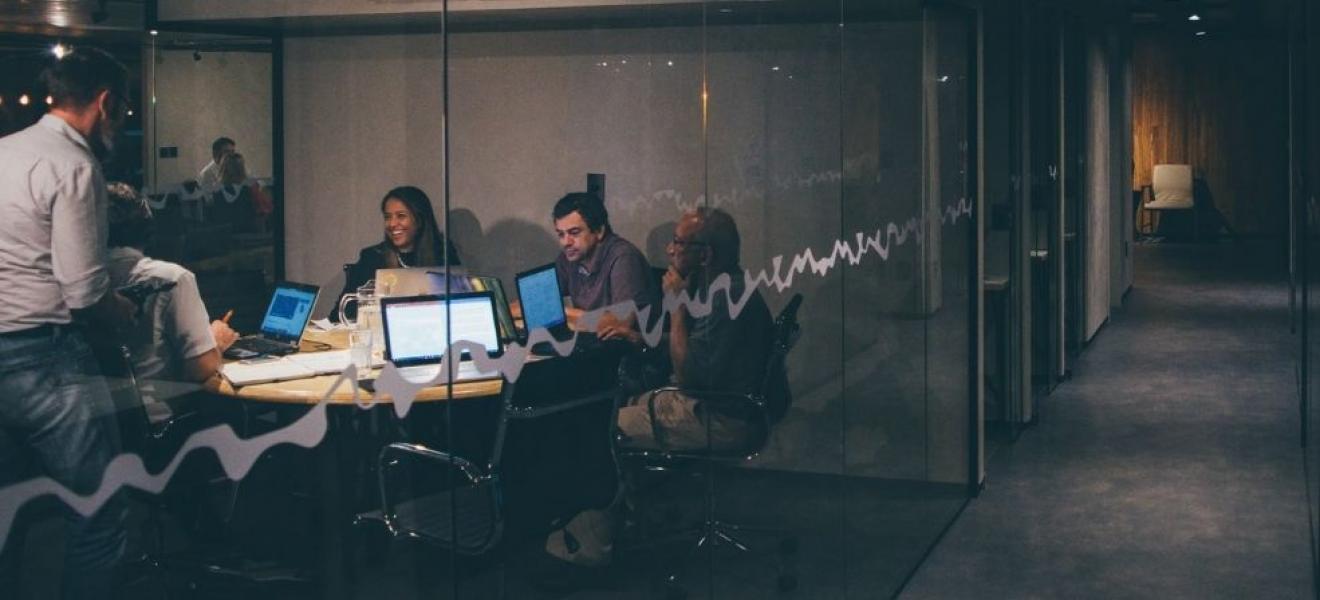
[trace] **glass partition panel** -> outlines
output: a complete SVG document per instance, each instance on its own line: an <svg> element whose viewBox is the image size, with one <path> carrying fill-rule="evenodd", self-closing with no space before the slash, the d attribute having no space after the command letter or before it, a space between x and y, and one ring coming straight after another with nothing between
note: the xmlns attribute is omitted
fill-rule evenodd
<svg viewBox="0 0 1320 600"><path fill-rule="evenodd" d="M270 285L277 277L275 256L277 211L281 204L274 175L273 70L272 48L269 39L165 33L152 37L144 124L146 156L143 190L152 203L156 227L146 255L180 264L194 273L208 310L217 317L233 309L231 324L240 331L255 332L262 320Z"/></svg>
<svg viewBox="0 0 1320 600"><path fill-rule="evenodd" d="M680 215L705 201L702 91L704 63L700 6L626 9L570 9L542 16L535 27L519 20L455 12L449 37L449 166L452 172L446 221L468 273L501 281L524 332L507 353L521 358L527 351L555 356L517 365L499 472L504 492L505 544L514 559L502 570L507 597L531 597L560 586L608 589L611 597L653 597L662 585L656 572L677 567L692 536L663 536L701 516L701 483L686 476L670 477L645 469L635 447L613 453L614 400L643 402L642 393L666 383L669 372L659 289ZM574 333L596 331L613 318L633 332L632 341L594 342ZM465 597L490 597L497 582L487 576L460 590ZM621 408L620 422L637 423L642 407ZM632 500L620 494L623 485L639 490ZM685 582L705 587L687 570ZM639 532L658 524L655 538Z"/></svg>
<svg viewBox="0 0 1320 600"><path fill-rule="evenodd" d="M971 439L969 428L969 280L971 267L967 109L971 87L967 75L968 36L964 19L949 23L943 15L906 3L890 3L885 10L845 1L846 24L843 34L843 206L850 225L873 241L867 259L846 271L844 282L844 466L852 490L848 497L848 597L893 594L966 499ZM850 172L846 162L851 156L870 157Z"/></svg>
<svg viewBox="0 0 1320 600"><path fill-rule="evenodd" d="M762 389L772 416L766 444L749 449L761 456L751 461L725 461L712 474L713 514L720 522L747 528L729 531L751 551L739 552L719 543L709 555L712 598L769 597L790 586L808 597L839 597L843 592L850 558L840 540L846 539L843 471L844 383L842 294L851 264L837 251L854 231L853 215L845 217L840 202L842 180L865 158L841 153L840 72L840 29L837 3L823 3L811 11L785 15L768 7L723 2L708 7L707 81L708 99L706 207L731 215L740 237L738 279L746 279L749 297L737 320L773 319L800 297L796 314L801 336L783 356L772 359L769 369L783 369L787 380L767 379ZM759 363L778 349L753 336L744 336L735 351Z"/></svg>

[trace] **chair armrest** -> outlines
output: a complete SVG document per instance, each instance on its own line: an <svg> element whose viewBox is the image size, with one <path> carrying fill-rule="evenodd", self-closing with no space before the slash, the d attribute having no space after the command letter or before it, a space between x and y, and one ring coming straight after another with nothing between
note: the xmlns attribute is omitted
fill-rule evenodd
<svg viewBox="0 0 1320 600"><path fill-rule="evenodd" d="M382 473L394 464L390 461L397 456L408 456L422 459L429 462L441 463L447 466L457 467L468 479L470 483L478 483L486 477L485 473L472 462L462 457L446 452L429 448L421 444L393 443L382 448L378 456L378 465Z"/></svg>
<svg viewBox="0 0 1320 600"><path fill-rule="evenodd" d="M647 392L646 406L650 419L653 437L660 451L671 452L677 450L669 446L666 433L657 420L655 410L655 398L662 392L677 392L697 400L701 403L716 406L736 406L740 408L752 408L755 414L752 418L758 418L768 430L770 426L770 419L765 400L752 394L722 391L689 389L676 386L666 386Z"/></svg>
<svg viewBox="0 0 1320 600"><path fill-rule="evenodd" d="M485 473L471 461L444 451L432 449L419 444L393 443L382 448L378 455L377 466L378 486L381 503L381 515L387 527L395 534L398 530L395 507L397 503L389 484L391 474L402 458L416 458L422 461L458 469L467 479L467 485L475 486L495 477Z"/></svg>

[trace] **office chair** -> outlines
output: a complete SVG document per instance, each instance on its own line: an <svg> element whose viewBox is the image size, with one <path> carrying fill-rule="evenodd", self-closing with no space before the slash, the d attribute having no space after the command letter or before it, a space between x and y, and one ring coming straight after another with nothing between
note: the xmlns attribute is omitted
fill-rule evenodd
<svg viewBox="0 0 1320 600"><path fill-rule="evenodd" d="M680 390L687 394L701 398L701 402L733 405L751 415L752 432L746 445L729 451L653 449L618 447L616 453L621 461L639 463L647 471L666 471L687 463L699 463L707 468L703 521L694 528L679 533L693 538L688 556L705 547L731 546L740 552L749 552L751 548L738 537L743 532L776 535L780 537L779 552L785 556L796 552L797 540L790 532L772 529L748 527L720 520L714 514L714 481L711 471L716 463L734 465L752 459L760 453L768 443L773 425L786 413L791 402L785 360L801 335L796 316L804 297L796 293L774 321L765 371L761 384L750 394ZM665 581L668 596L675 600L685 598L687 594L679 583L680 570L676 569L666 574ZM779 591L790 591L797 586L796 574L781 571L775 580ZM648 407L654 415L654 398L660 392L680 389L669 387L651 391L647 400ZM663 431L656 425L655 439L663 445Z"/></svg>
<svg viewBox="0 0 1320 600"><path fill-rule="evenodd" d="M500 467L514 386L506 382L501 393L491 452L484 467L465 457L416 443L397 442L386 445L380 450L377 460L377 482L381 508L356 515L353 524L356 529L372 525L383 528L391 539L406 538L444 548L464 556L479 556L491 551L501 542L504 526L504 505ZM420 475L418 468L427 470L427 476ZM444 484L456 481L452 488Z"/></svg>
<svg viewBox="0 0 1320 600"><path fill-rule="evenodd" d="M165 575L182 576L186 588L192 590L212 588L231 591L261 589L295 592L310 589L311 579L294 574L292 569L274 568L264 565L254 568L235 564L243 562L225 554L184 555L167 552L163 514L179 513L182 506L195 506L199 499L187 493L171 494L168 488L159 495L132 489L128 492L131 498L147 508L147 524L154 530L153 547L130 559L124 568L127 575L122 585L129 586L148 580L161 588L162 597L170 597L170 589L165 583ZM170 461L185 436L200 428L201 414L195 410L178 412L163 420L153 421L149 416L129 348L112 334L91 335L93 354L105 378L115 404L123 451L138 454L149 471L158 470Z"/></svg>
<svg viewBox="0 0 1320 600"><path fill-rule="evenodd" d="M1154 166L1152 174L1152 183L1142 191L1149 190L1149 197L1141 205L1143 216L1151 215L1158 211L1191 211L1192 227L1192 238L1197 239L1200 233L1199 212L1197 208L1192 166L1183 164L1163 164ZM1146 228L1148 232L1154 225L1148 222Z"/></svg>

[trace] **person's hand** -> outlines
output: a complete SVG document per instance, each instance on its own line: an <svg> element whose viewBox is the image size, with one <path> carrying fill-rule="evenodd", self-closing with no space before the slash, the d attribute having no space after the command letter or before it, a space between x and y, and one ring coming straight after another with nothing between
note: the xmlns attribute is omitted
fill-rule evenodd
<svg viewBox="0 0 1320 600"><path fill-rule="evenodd" d="M112 291L109 295L109 302L107 306L113 323L129 325L136 322L139 314L139 306L134 302L117 291Z"/></svg>
<svg viewBox="0 0 1320 600"><path fill-rule="evenodd" d="M622 340L635 345L641 345L644 341L640 333L633 328L631 319L619 319L611 313L607 312L598 320L596 331L599 340Z"/></svg>
<svg viewBox="0 0 1320 600"><path fill-rule="evenodd" d="M670 266L662 277L662 285L663 291L667 294L672 294L676 295L688 289L688 279L680 274L673 266Z"/></svg>
<svg viewBox="0 0 1320 600"><path fill-rule="evenodd" d="M211 331L216 341L218 351L222 353L230 347L239 337L238 333L222 320L215 320L210 325Z"/></svg>

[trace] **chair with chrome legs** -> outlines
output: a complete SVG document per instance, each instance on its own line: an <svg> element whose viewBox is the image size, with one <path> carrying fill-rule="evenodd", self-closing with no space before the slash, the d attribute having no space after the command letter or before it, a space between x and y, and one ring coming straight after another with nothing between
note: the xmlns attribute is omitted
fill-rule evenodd
<svg viewBox="0 0 1320 600"><path fill-rule="evenodd" d="M687 558L704 548L731 546L739 552L749 552L752 548L740 538L743 533L765 534L780 537L778 552L785 557L796 552L797 539L791 532L767 528L749 527L721 520L715 515L713 468L717 465L733 466L754 458L765 448L775 423L783 416L791 402L791 393L788 386L785 359L800 336L797 314L803 296L796 293L774 321L764 376L758 388L749 394L665 388L650 391L646 402L654 417L654 400L658 393L678 390L713 406L724 405L741 414L747 415L750 428L746 443L735 449L666 450L663 431L654 432L662 449L618 447L615 452L623 465L639 465L645 471L664 471L680 469L687 465L704 466L706 483L702 521L694 527L678 533L691 539ZM679 582L683 563L665 575L666 594L673 599L685 598L687 594ZM781 591L789 591L797 587L796 574L782 561L776 577L776 588Z"/></svg>

